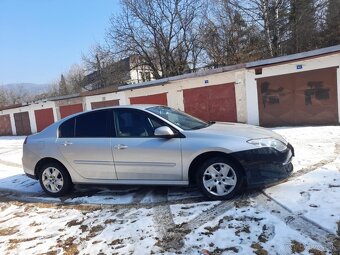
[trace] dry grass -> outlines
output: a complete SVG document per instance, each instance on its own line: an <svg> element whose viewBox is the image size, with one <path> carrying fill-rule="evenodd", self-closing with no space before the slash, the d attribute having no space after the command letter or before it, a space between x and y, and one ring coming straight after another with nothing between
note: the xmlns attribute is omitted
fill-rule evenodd
<svg viewBox="0 0 340 255"><path fill-rule="evenodd" d="M292 240L291 243L291 252L294 253L300 253L304 251L305 249L304 245L301 243L295 240Z"/></svg>
<svg viewBox="0 0 340 255"><path fill-rule="evenodd" d="M254 250L254 253L257 255L268 255L268 251L263 248L259 243L252 243L251 248L255 249Z"/></svg>
<svg viewBox="0 0 340 255"><path fill-rule="evenodd" d="M12 235L18 232L19 230L18 231L17 226L12 226L14 227L11 227L0 229L0 236L5 236Z"/></svg>
<svg viewBox="0 0 340 255"><path fill-rule="evenodd" d="M20 243L32 241L37 239L37 237L32 237L32 238L16 239L10 239L9 242L9 248L8 246L7 250L11 250L16 249L18 244Z"/></svg>

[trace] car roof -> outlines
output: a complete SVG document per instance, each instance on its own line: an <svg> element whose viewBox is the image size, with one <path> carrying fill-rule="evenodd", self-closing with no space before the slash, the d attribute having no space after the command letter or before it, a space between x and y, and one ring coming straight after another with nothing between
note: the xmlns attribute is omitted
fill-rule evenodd
<svg viewBox="0 0 340 255"><path fill-rule="evenodd" d="M93 111L108 109L114 109L127 108L134 109L145 110L150 107L160 106L164 106L163 105L149 104L135 104L131 105L123 105L106 107L98 108L94 109L86 110L82 112L75 113L64 118L58 121L59 124L73 117L87 113Z"/></svg>

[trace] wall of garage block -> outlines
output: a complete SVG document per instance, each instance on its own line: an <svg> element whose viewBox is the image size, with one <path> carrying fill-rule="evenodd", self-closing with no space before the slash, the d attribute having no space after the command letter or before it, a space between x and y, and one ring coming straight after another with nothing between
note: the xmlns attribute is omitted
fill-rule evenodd
<svg viewBox="0 0 340 255"><path fill-rule="evenodd" d="M0 111L0 135L26 135L40 131L57 120L57 114L54 102L50 101L46 102L34 103L32 104L15 108L3 110Z"/></svg>
<svg viewBox="0 0 340 255"><path fill-rule="evenodd" d="M247 100L247 117L248 123L256 125L272 126L281 125L302 125L325 124L338 124L340 119L340 104L339 100L340 96L340 53L338 53L287 62L257 67L247 69L245 76ZM271 95L273 103L264 109L263 104L264 100L263 96L268 96L261 91L261 85L266 81L271 86ZM328 94L328 102L325 100L320 100L315 96L312 87L308 93L307 89L312 86L321 86L321 90ZM300 107L294 102L284 104L285 98L288 94L300 101ZM303 105L307 97L311 97L312 101L307 105ZM271 111L270 107L280 107L280 105L288 109L279 109ZM282 118L280 122L270 120L270 115L277 120L279 115ZM261 69L262 74L255 74L255 69ZM290 89L292 83L299 84ZM288 115L288 111L292 113L288 116L283 116L284 114ZM307 120L309 115L311 120ZM295 120L299 117L300 121ZM310 85L307 84L310 79ZM278 91L281 88L282 92Z"/></svg>
<svg viewBox="0 0 340 255"><path fill-rule="evenodd" d="M246 99L244 77L245 69L237 69L237 70L191 78L179 80L171 81L166 84L154 86L126 90L125 93L129 104L138 103L165 104L169 106L183 111L187 111L192 114L207 120L230 121L246 122ZM203 94L202 98L185 100L186 95L193 94L197 94L197 92ZM197 105L190 108L191 102ZM199 109L196 111L189 111L195 108ZM202 114L204 112L209 114Z"/></svg>
<svg viewBox="0 0 340 255"><path fill-rule="evenodd" d="M0 110L0 135L25 135L38 132L54 122L71 114L102 107L142 103L147 104L163 104L186 112L209 121L229 121L268 126L283 125L324 124L338 124L340 119L340 52L303 59L266 65L240 66L211 70L201 73L173 77L158 84L140 84L123 86L119 91L102 94L81 96L72 96L45 102L33 103L29 105L8 109ZM296 122L295 115L301 117L302 121ZM306 86L312 86L309 91ZM314 115L318 117L311 120ZM300 104L295 103L300 100ZM308 83L310 79L312 83Z"/></svg>

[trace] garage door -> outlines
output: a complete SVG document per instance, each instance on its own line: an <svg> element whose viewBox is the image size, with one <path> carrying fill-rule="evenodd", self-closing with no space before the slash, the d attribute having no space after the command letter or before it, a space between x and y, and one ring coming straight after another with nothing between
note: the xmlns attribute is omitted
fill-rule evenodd
<svg viewBox="0 0 340 255"><path fill-rule="evenodd" d="M167 93L160 93L162 94L147 95L149 96L131 97L130 99L130 103L133 104L154 104L163 105L167 105Z"/></svg>
<svg viewBox="0 0 340 255"><path fill-rule="evenodd" d="M29 116L28 112L22 112L20 113L14 113L14 118L15 122L16 130L17 135L28 135L32 133L30 123Z"/></svg>
<svg viewBox="0 0 340 255"><path fill-rule="evenodd" d="M200 88L195 88L183 90L185 112L202 119L208 121L223 121L236 122L237 120L235 92L234 83L228 83L230 84L225 84L209 86Z"/></svg>
<svg viewBox="0 0 340 255"><path fill-rule="evenodd" d="M53 123L54 123L54 119L53 110L52 108L46 108L48 109L35 110L35 116L36 120L37 130L39 132L45 128Z"/></svg>
<svg viewBox="0 0 340 255"><path fill-rule="evenodd" d="M60 114L61 118L62 118L66 117L75 113L82 112L83 110L82 104L75 104L73 105L68 105L60 106Z"/></svg>
<svg viewBox="0 0 340 255"><path fill-rule="evenodd" d="M91 109L104 108L104 107L117 106L119 105L119 100L110 100L106 101L101 101L95 102L91 102Z"/></svg>
<svg viewBox="0 0 340 255"><path fill-rule="evenodd" d="M12 128L10 120L10 115L8 114L6 115L1 115L0 118L0 135L13 135L12 130Z"/></svg>
<svg viewBox="0 0 340 255"><path fill-rule="evenodd" d="M258 79L257 82L259 109L260 125L266 126L301 125L338 124L337 82L336 77L337 67L329 68L271 77Z"/></svg>

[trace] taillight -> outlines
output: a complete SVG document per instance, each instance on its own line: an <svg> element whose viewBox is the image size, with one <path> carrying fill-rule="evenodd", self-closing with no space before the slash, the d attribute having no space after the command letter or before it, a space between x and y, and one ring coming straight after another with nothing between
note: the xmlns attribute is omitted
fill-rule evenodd
<svg viewBox="0 0 340 255"><path fill-rule="evenodd" d="M27 136L24 141L24 144L28 144L27 143L28 136Z"/></svg>

